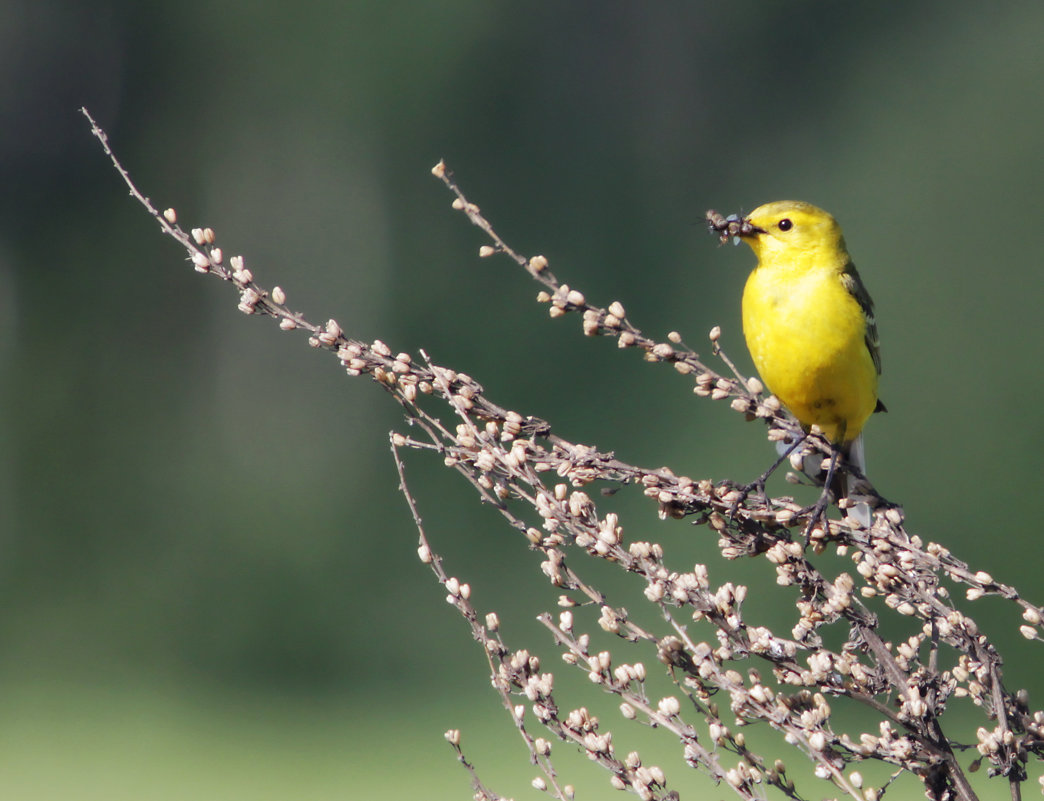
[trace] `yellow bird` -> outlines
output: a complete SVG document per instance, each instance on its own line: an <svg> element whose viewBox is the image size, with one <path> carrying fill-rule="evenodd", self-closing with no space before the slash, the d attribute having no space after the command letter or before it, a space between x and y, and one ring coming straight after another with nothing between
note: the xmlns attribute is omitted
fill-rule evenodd
<svg viewBox="0 0 1044 801"><path fill-rule="evenodd" d="M878 336L870 297L848 253L840 226L828 212L801 201L778 201L760 206L744 218L724 219L710 211L707 218L724 239L736 235L751 247L759 261L746 283L742 301L743 330L751 356L762 380L808 431L814 425L864 474L861 433L872 412L885 410L877 395L881 367ZM831 488L840 496L847 493L843 481ZM831 477L837 459L831 462Z"/></svg>

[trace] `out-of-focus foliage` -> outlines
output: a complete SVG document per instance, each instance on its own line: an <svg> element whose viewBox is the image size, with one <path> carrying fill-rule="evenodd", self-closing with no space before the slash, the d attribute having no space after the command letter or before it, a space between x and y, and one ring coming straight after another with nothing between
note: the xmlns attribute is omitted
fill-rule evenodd
<svg viewBox="0 0 1044 801"><path fill-rule="evenodd" d="M262 283L284 286L294 307L402 351L424 347L439 361L475 375L501 404L550 419L568 436L695 476L751 478L772 456L759 428L692 396L687 380L581 335L574 322L548 321L529 280L504 261L476 259L479 242L427 171L441 157L514 247L547 254L559 275L600 302L620 299L636 323L655 335L675 328L699 348L712 324L724 327L723 345L747 370L737 307L750 253L716 246L700 223L706 207L739 211L784 196L812 201L834 212L878 307L884 365L882 396L890 410L867 428L871 475L883 493L905 505L912 528L1028 593L1037 590L1041 547L1031 510L1040 482L1040 209L1044 7L1039 2L906 4L760 3L238 3L8 2L0 37L0 484L0 694L41 673L76 687L168 681L213 692L409 699L417 709L435 694L482 702L483 661L414 556L415 538L385 446L398 414L384 394L262 321L243 318L226 288L197 276L127 196L75 109L88 105L143 188L160 207L176 206L183 225L213 225L227 253L242 253ZM532 617L553 602L532 557L437 459L412 458L408 467L432 535L479 600L538 638ZM630 522L715 560L708 532L658 520L635 492ZM1008 613L994 625L1011 684L1042 688ZM765 566L717 566L754 583ZM438 750L439 720L421 747Z"/></svg>

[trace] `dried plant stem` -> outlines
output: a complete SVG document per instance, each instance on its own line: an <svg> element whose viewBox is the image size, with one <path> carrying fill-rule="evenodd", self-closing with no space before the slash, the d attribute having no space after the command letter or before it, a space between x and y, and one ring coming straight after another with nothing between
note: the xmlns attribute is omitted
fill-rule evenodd
<svg viewBox="0 0 1044 801"><path fill-rule="evenodd" d="M429 359L348 337L334 319L319 325L288 309L283 289L261 287L241 256L226 260L210 227L183 231L172 208L160 213L135 186L112 152L104 134L84 110L94 133L137 200L186 251L195 268L235 287L240 312L273 317L285 331L306 330L310 346L332 352L348 376L369 376L399 403L413 434L392 433L392 449L400 486L418 529L420 554L486 653L495 688L540 772L533 785L564 801L574 795L551 761L552 741L567 743L607 770L611 785L646 799L677 799L679 779L643 762L637 751L618 756L612 731L588 708L560 708L552 675L529 648L508 649L495 610L479 616L468 584L450 575L427 537L415 500L407 485L401 449L435 453L543 557L540 567L565 611L540 617L561 657L618 702L622 724L645 723L678 741L686 763L745 799L764 799L769 785L793 799L803 798L780 760L771 761L749 748L740 726L762 722L812 762L816 775L845 797L876 801L902 773L918 777L929 800L976 798L957 753L972 747L944 728L946 707L963 699L983 710L974 745L992 775L1006 777L1013 798L1018 798L1030 756L1044 756L1044 712L1029 710L1027 692L1004 687L1000 656L989 638L951 596L950 586L962 587L968 604L990 594L1012 602L1022 615L1021 631L1028 640L1041 641L1042 609L987 573L974 570L943 547L906 530L902 508L879 496L865 480L859 498L873 510L872 526L863 527L850 519L819 519L802 538L811 513L789 497L754 496L728 481L714 482L623 462L610 451L574 442L555 434L549 422L493 403L475 379ZM556 277L544 256L523 257L502 239L441 163L432 171L455 194L453 205L490 239L479 255L504 254L538 281L551 318L579 314L584 335L613 337L620 348L637 350L649 361L668 364L693 383L695 395L725 401L748 420L763 419L770 439L795 441L804 433L755 379L746 379L724 353L713 330L712 351L732 375L724 376L671 333L665 343L647 336L628 319L620 301L598 306ZM685 518L715 535L723 560L763 558L777 585L791 589L795 612L790 632L775 633L743 613L747 587L729 582L713 587L707 565L680 568L667 545L628 538L618 514L601 509L584 489L596 481L638 486L656 505L661 518ZM574 563L589 559L608 562L636 579L660 622L656 627L640 625L600 587L582 578ZM643 651L668 677L679 695L652 699L645 662L617 662L609 649L595 651L587 625ZM834 702L860 707L868 724L863 732L839 732L831 707ZM896 767L887 783L871 788L856 767L867 760ZM879 615L910 622L908 640L888 643L879 633ZM472 777L476 798L501 798L481 784L452 730L446 735ZM830 456L830 444L814 432L796 447L799 453ZM853 573L825 567L836 562L816 558L828 550L851 560ZM532 715L550 739L531 734L526 715Z"/></svg>

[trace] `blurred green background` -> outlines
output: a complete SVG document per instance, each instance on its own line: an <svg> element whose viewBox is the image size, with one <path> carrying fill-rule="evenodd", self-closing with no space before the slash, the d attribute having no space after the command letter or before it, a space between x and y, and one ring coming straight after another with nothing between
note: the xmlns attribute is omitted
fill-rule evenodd
<svg viewBox="0 0 1044 801"><path fill-rule="evenodd" d="M262 285L280 284L313 321L335 316L350 335L416 351L478 377L496 402L552 420L562 435L693 476L752 478L772 456L761 429L691 394L689 380L579 333L578 319L549 321L530 280L505 260L476 258L481 240L428 171L441 157L514 247L548 256L557 274L601 305L619 299L634 322L656 337L676 328L699 350L716 323L728 352L749 370L739 325L739 295L753 256L744 248L718 248L701 221L707 207L732 212L789 196L833 210L878 307L888 411L867 429L871 474L884 494L904 504L911 528L1040 601L1041 254L1044 3L912 3L592 2L168 3L5 0L0 25L0 399L0 797L26 799L215 799L470 798L467 779L440 735L461 726L465 747L493 788L519 798L537 797L521 744L489 688L483 656L415 553L416 535L397 487L386 435L400 420L387 395L263 320L242 317L228 288L194 273L126 192L76 110L87 105L142 188L161 208L176 206L183 226L212 225L227 254L243 253ZM407 467L432 537L481 610L501 612L509 642L555 658L534 617L555 603L533 557L438 459L412 454ZM708 531L660 521L635 490L614 497L630 538L662 540L681 568L705 560L714 580L773 585L766 563L723 565ZM986 601L972 609L1006 656L1006 678L1040 704L1044 683L1012 607ZM668 742L658 759L686 798L728 794L683 767ZM755 622L786 626L788 597L766 588L746 605ZM605 796L607 779L579 759L562 763L585 798ZM632 735L607 711L621 751ZM620 602L637 599L641 588L622 581ZM997 783L983 797L1008 797Z"/></svg>

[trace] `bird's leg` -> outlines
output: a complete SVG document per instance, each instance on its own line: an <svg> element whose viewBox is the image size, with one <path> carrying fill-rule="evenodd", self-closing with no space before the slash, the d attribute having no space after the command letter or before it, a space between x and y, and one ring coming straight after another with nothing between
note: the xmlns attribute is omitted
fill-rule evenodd
<svg viewBox="0 0 1044 801"><path fill-rule="evenodd" d="M811 534L817 523L823 518L830 499L831 488L841 455L840 451L835 445L832 449L828 471L819 499L811 508L811 515L804 531L806 545L810 542Z"/></svg>
<svg viewBox="0 0 1044 801"><path fill-rule="evenodd" d="M735 487L741 494L732 504L729 511L730 515L735 513L739 506L752 492L756 491L763 499L767 499L766 490L766 484L768 479L779 467L807 438L809 432L803 432L801 436L783 452L771 466L760 476L751 483Z"/></svg>
<svg viewBox="0 0 1044 801"><path fill-rule="evenodd" d="M842 496L847 495L845 472L837 474L837 487L834 489L834 476L841 458L848 456L848 449L843 445L836 444L845 442L845 423L841 423L840 429L837 433L837 442L830 442L830 466L827 470L827 477L823 484L823 491L818 499L812 507L812 513L805 528L805 545L812 541L812 530L819 521L825 516L830 499L830 493L834 491L834 500L840 500ZM847 471L848 465L840 469Z"/></svg>

